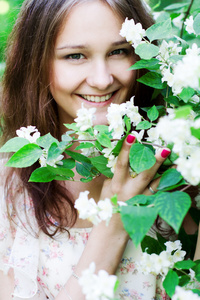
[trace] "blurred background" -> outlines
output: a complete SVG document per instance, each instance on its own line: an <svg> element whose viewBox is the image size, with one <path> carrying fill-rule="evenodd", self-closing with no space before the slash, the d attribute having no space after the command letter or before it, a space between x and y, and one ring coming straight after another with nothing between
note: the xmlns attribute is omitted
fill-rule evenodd
<svg viewBox="0 0 200 300"><path fill-rule="evenodd" d="M19 12L21 6L24 1L25 0L0 0L0 78L3 73L4 68L5 64L4 62L5 60L5 50L7 38L13 26ZM156 12L160 12L159 15L159 19L163 20L168 17L168 11L164 10L164 8L170 5L176 4L179 3L189 3L193 2L192 9L193 12L195 12L196 8L199 8L199 0L143 0L146 1L151 7ZM175 11L175 13L171 16L175 18L180 14L180 11ZM178 32L175 33L178 35ZM156 18L156 13L155 16Z"/></svg>

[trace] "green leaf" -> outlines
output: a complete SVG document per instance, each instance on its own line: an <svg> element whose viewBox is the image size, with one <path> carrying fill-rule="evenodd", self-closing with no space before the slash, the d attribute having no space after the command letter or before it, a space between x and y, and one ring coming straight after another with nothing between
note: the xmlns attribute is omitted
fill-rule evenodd
<svg viewBox="0 0 200 300"><path fill-rule="evenodd" d="M138 246L141 242L153 224L157 216L157 210L153 207L123 206L121 208L121 218L125 229L128 233L136 246Z"/></svg>
<svg viewBox="0 0 200 300"><path fill-rule="evenodd" d="M169 62L172 62L174 64L183 59L184 56L182 55L173 55L169 57Z"/></svg>
<svg viewBox="0 0 200 300"><path fill-rule="evenodd" d="M200 296L200 290L198 289L192 289L192 291L195 295L196 294Z"/></svg>
<svg viewBox="0 0 200 300"><path fill-rule="evenodd" d="M149 236L145 236L141 243L141 247L143 252L148 252L146 253L150 254L154 253L158 255L163 251L163 249L157 240Z"/></svg>
<svg viewBox="0 0 200 300"><path fill-rule="evenodd" d="M37 144L41 147L47 149L54 143L56 143L58 146L59 142L59 141L53 137L50 133L47 134L38 138L37 140Z"/></svg>
<svg viewBox="0 0 200 300"><path fill-rule="evenodd" d="M175 112L175 119L180 118L187 118L190 114L192 110L192 107L189 105L184 105L186 106L182 106L176 109Z"/></svg>
<svg viewBox="0 0 200 300"><path fill-rule="evenodd" d="M180 276L179 274L179 286L183 287L183 286L187 285L190 281L190 277L187 275L182 275Z"/></svg>
<svg viewBox="0 0 200 300"><path fill-rule="evenodd" d="M117 195L116 193L115 195L110 198L112 199L110 199L112 203L116 206L117 206L118 202L117 204L118 200Z"/></svg>
<svg viewBox="0 0 200 300"><path fill-rule="evenodd" d="M127 204L130 205L138 204L147 205L147 203L151 202L152 199L154 199L154 195L146 196L148 195L137 195L133 197L126 201Z"/></svg>
<svg viewBox="0 0 200 300"><path fill-rule="evenodd" d="M183 178L181 174L175 169L167 169L169 170L165 171L161 177L159 184L157 188L157 190L161 190L166 188L167 187L171 187L169 186L175 185L180 182Z"/></svg>
<svg viewBox="0 0 200 300"><path fill-rule="evenodd" d="M138 144L133 144L131 147L129 156L130 164L131 168L137 173L139 173L145 170L149 169L155 164L156 160L156 159L153 153L149 148L144 146L144 145L137 143Z"/></svg>
<svg viewBox="0 0 200 300"><path fill-rule="evenodd" d="M102 174L109 178L112 178L113 177L113 173L111 172L110 168L109 168L106 166L108 162L107 158L106 158L102 155L99 156L90 158L90 160L94 167Z"/></svg>
<svg viewBox="0 0 200 300"><path fill-rule="evenodd" d="M195 92L195 90L189 87L188 88L184 88L180 94L179 97L186 103L189 101L194 94Z"/></svg>
<svg viewBox="0 0 200 300"><path fill-rule="evenodd" d="M168 98L164 98L164 100L168 103L172 104L176 106L179 106L180 104L179 99L175 96L169 96Z"/></svg>
<svg viewBox="0 0 200 300"><path fill-rule="evenodd" d="M86 177L91 177L91 165L89 165L85 163L79 164L81 163L76 162L76 169L77 173L81 175L82 176L88 178Z"/></svg>
<svg viewBox="0 0 200 300"><path fill-rule="evenodd" d="M85 149L89 148L94 147L94 144L90 142L81 142L83 143L79 143L81 144L79 145L74 149L76 150Z"/></svg>
<svg viewBox="0 0 200 300"><path fill-rule="evenodd" d="M63 167L64 166L53 167L49 165L47 165L47 169L52 173L58 176L62 176L70 178L74 177L74 172L70 169Z"/></svg>
<svg viewBox="0 0 200 300"><path fill-rule="evenodd" d="M123 136L125 137L121 138L121 140L119 140L117 144L112 151L113 155L118 156L121 149L124 141L127 136Z"/></svg>
<svg viewBox="0 0 200 300"><path fill-rule="evenodd" d="M170 269L163 282L163 286L167 294L171 297L172 297L175 292L175 289L179 282L179 278L176 272L171 269Z"/></svg>
<svg viewBox="0 0 200 300"><path fill-rule="evenodd" d="M53 160L54 160L62 153L62 149L60 149L56 143L53 143L50 147L48 151L47 160L47 164Z"/></svg>
<svg viewBox="0 0 200 300"><path fill-rule="evenodd" d="M112 138L112 135L110 131L109 132L109 127L106 125L95 125L94 128L94 130L96 130L100 133L104 133L111 138Z"/></svg>
<svg viewBox="0 0 200 300"><path fill-rule="evenodd" d="M33 171L29 179L29 182L49 182L55 179L56 175L57 174L53 174L50 170L49 171L47 167L42 167L40 168L39 168Z"/></svg>
<svg viewBox="0 0 200 300"><path fill-rule="evenodd" d="M195 265L196 264L194 268L193 266L193 270L195 271L195 277L200 283L200 260L196 260L198 261L195 261Z"/></svg>
<svg viewBox="0 0 200 300"><path fill-rule="evenodd" d="M159 51L159 47L154 45L155 44L144 43L142 43L138 45L135 50L135 53L140 56L141 59L147 59L147 60L152 58L158 55Z"/></svg>
<svg viewBox="0 0 200 300"><path fill-rule="evenodd" d="M147 73L138 79L136 80L139 82L151 87L158 89L162 89L166 87L166 83L164 82L163 84L161 75L155 72L147 72Z"/></svg>
<svg viewBox="0 0 200 300"><path fill-rule="evenodd" d="M194 267L195 265L195 263L191 260L183 260L185 261L180 261L175 263L174 267L178 269L189 270L189 269Z"/></svg>
<svg viewBox="0 0 200 300"><path fill-rule="evenodd" d="M69 124L64 124L65 127L74 131L77 131L77 123L73 123Z"/></svg>
<svg viewBox="0 0 200 300"><path fill-rule="evenodd" d="M23 168L28 167L34 164L41 156L43 152L41 148L38 145L30 143L22 147L22 148L12 155L12 156L6 164L6 166L18 168Z"/></svg>
<svg viewBox="0 0 200 300"><path fill-rule="evenodd" d="M147 115L151 122L155 121L159 116L159 113L155 105L153 106L148 110Z"/></svg>
<svg viewBox="0 0 200 300"><path fill-rule="evenodd" d="M146 31L147 36L151 42L155 40L161 39L165 39L166 38L170 35L172 30L171 20L170 18L162 22L158 23L157 23L153 25L149 28Z"/></svg>
<svg viewBox="0 0 200 300"><path fill-rule="evenodd" d="M16 152L21 148L26 145L30 143L27 139L18 137L15 137L9 140L0 148L0 152Z"/></svg>
<svg viewBox="0 0 200 300"><path fill-rule="evenodd" d="M131 128L131 122L130 118L125 115L124 117L124 121L126 126L126 133L128 134L130 132Z"/></svg>
<svg viewBox="0 0 200 300"><path fill-rule="evenodd" d="M188 6L188 3L175 3L170 5L169 5L164 8L166 10L172 10L172 11L181 9Z"/></svg>
<svg viewBox="0 0 200 300"><path fill-rule="evenodd" d="M62 160L63 165L62 166L63 168L72 169L75 167L75 160L71 158L67 159Z"/></svg>
<svg viewBox="0 0 200 300"><path fill-rule="evenodd" d="M110 148L111 148L111 142L109 137L104 133L100 133L97 135L97 139L100 144L105 147Z"/></svg>
<svg viewBox="0 0 200 300"><path fill-rule="evenodd" d="M131 70L144 69L155 70L159 69L160 66L159 61L158 59L153 58L149 60L144 60L142 59L138 61L132 66L128 69Z"/></svg>
<svg viewBox="0 0 200 300"><path fill-rule="evenodd" d="M200 14L199 12L195 18L194 17L194 22L193 27L197 36L198 35L200 34Z"/></svg>
<svg viewBox="0 0 200 300"><path fill-rule="evenodd" d="M144 129L145 130L151 128L152 124L148 121L144 120L146 121L142 121L139 123L138 124L136 127L137 130L143 130Z"/></svg>
<svg viewBox="0 0 200 300"><path fill-rule="evenodd" d="M68 150L65 151L66 153L67 154L76 161L78 161L82 163L83 162L90 163L90 159L79 153Z"/></svg>
<svg viewBox="0 0 200 300"><path fill-rule="evenodd" d="M193 127L191 127L190 130L191 130L191 134L198 139L200 139L200 128L197 129Z"/></svg>
<svg viewBox="0 0 200 300"><path fill-rule="evenodd" d="M178 233L183 220L191 205L191 200L188 194L178 191L174 191L176 192L159 192L155 194L156 199L155 204L158 210L160 217L165 221L174 229L176 233Z"/></svg>

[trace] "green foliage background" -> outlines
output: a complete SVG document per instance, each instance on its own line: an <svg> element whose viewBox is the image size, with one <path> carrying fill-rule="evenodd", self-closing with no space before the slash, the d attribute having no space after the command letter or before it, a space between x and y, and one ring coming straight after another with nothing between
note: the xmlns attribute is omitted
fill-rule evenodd
<svg viewBox="0 0 200 300"><path fill-rule="evenodd" d="M22 3L23 3L24 0L9 0L5 1L8 2L10 9L9 7L9 11L5 14L1 14L1 11L0 14L0 76L3 72L3 68L4 64L3 63L5 59L5 51L7 38L11 31L18 14Z"/></svg>

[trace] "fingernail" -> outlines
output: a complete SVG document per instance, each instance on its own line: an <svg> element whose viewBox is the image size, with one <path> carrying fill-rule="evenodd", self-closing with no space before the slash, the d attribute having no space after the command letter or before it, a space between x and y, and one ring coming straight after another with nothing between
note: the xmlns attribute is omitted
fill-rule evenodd
<svg viewBox="0 0 200 300"><path fill-rule="evenodd" d="M127 140L128 143L131 144L135 141L136 137L132 135L128 135L126 140Z"/></svg>
<svg viewBox="0 0 200 300"><path fill-rule="evenodd" d="M171 152L170 150L164 149L163 149L161 153L161 155L163 158L167 158Z"/></svg>

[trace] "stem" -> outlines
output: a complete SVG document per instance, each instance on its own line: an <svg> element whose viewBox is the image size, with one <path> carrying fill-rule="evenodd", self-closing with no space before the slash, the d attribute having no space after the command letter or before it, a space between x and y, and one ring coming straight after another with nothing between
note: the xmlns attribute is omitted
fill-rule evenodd
<svg viewBox="0 0 200 300"><path fill-rule="evenodd" d="M188 185L179 191L183 192L192 186L193 185Z"/></svg>
<svg viewBox="0 0 200 300"><path fill-rule="evenodd" d="M183 37L184 23L185 22L187 18L190 13L191 8L194 2L194 0L191 0L190 4L187 11L186 10L185 16L183 20L182 26L180 34L180 38L182 38Z"/></svg>
<svg viewBox="0 0 200 300"><path fill-rule="evenodd" d="M163 146L156 144L142 141L139 143L143 144L150 145L161 148L165 148L167 146ZM92 139L94 140L76 140L72 141L75 143L76 142L80 142L78 143L83 142L94 142L98 140L96 139ZM111 143L113 141L121 141L118 139L111 139Z"/></svg>

